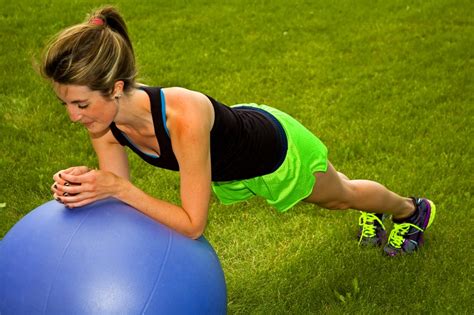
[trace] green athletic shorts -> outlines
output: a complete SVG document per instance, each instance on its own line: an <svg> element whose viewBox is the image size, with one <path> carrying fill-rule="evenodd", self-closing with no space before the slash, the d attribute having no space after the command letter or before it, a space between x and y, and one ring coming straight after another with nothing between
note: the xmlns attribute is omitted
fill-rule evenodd
<svg viewBox="0 0 474 315"><path fill-rule="evenodd" d="M212 183L212 189L220 201L224 204L231 204L248 199L256 195L265 198L269 204L273 205L278 211L283 212L287 210L310 195L314 186L316 179L314 175L315 172L326 172L328 165L327 155L328 153L326 146L318 138L292 117L287 114L276 109L265 105L249 104L240 104L234 106L248 106L260 108L271 114L280 122L284 129L287 137L288 144L288 148L286 156L283 162L277 170L269 174L249 179L230 181Z"/></svg>

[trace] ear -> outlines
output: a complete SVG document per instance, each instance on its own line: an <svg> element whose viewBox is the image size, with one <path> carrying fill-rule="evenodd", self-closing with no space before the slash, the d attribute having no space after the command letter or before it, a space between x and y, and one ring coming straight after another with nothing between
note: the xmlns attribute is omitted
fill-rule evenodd
<svg viewBox="0 0 474 315"><path fill-rule="evenodd" d="M113 98L119 98L121 97L123 93L124 83L122 80L119 80L114 83L114 89L112 95Z"/></svg>

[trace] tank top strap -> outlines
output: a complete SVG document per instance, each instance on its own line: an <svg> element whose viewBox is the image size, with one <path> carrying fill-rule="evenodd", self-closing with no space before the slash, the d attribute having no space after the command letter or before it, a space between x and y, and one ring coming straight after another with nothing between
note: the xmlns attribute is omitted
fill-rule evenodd
<svg viewBox="0 0 474 315"><path fill-rule="evenodd" d="M128 146L129 144L129 142L124 135L121 130L119 130L115 123L116 122L112 122L109 127L113 135L119 143L123 146Z"/></svg>
<svg viewBox="0 0 474 315"><path fill-rule="evenodd" d="M150 109L153 122L154 132L160 148L160 155L159 157L147 154L139 150L122 131L118 128L114 122L110 123L110 128L114 136L122 146L127 146L149 164L159 167L171 170L178 170L179 168L178 163L172 149L171 142L166 124L166 107L164 95L162 89L158 87L139 86L138 88L146 92L150 101Z"/></svg>

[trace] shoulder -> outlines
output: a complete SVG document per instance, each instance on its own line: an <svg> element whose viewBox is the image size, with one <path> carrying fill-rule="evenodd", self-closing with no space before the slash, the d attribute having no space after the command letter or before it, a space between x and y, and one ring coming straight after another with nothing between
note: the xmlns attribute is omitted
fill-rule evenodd
<svg viewBox="0 0 474 315"><path fill-rule="evenodd" d="M205 103L210 102L207 96L202 93L184 88L180 87L171 87L167 88L162 89L164 95L167 103L189 104L198 103Z"/></svg>
<svg viewBox="0 0 474 315"><path fill-rule="evenodd" d="M211 128L214 120L214 112L212 104L208 97L202 93L179 87L162 88L166 104L166 113L168 125L179 125L182 123L190 122L188 123L197 122L208 124Z"/></svg>

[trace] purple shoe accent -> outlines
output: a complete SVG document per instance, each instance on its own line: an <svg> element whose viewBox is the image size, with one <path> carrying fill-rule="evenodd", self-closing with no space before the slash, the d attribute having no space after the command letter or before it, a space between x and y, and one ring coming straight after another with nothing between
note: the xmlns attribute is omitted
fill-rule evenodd
<svg viewBox="0 0 474 315"><path fill-rule="evenodd" d="M416 208L416 212L404 222L394 222L394 226L384 250L385 253L390 256L394 256L407 253L413 253L424 244L424 232L430 225L434 219L436 209L434 204L426 198L412 198L414 204Z"/></svg>

